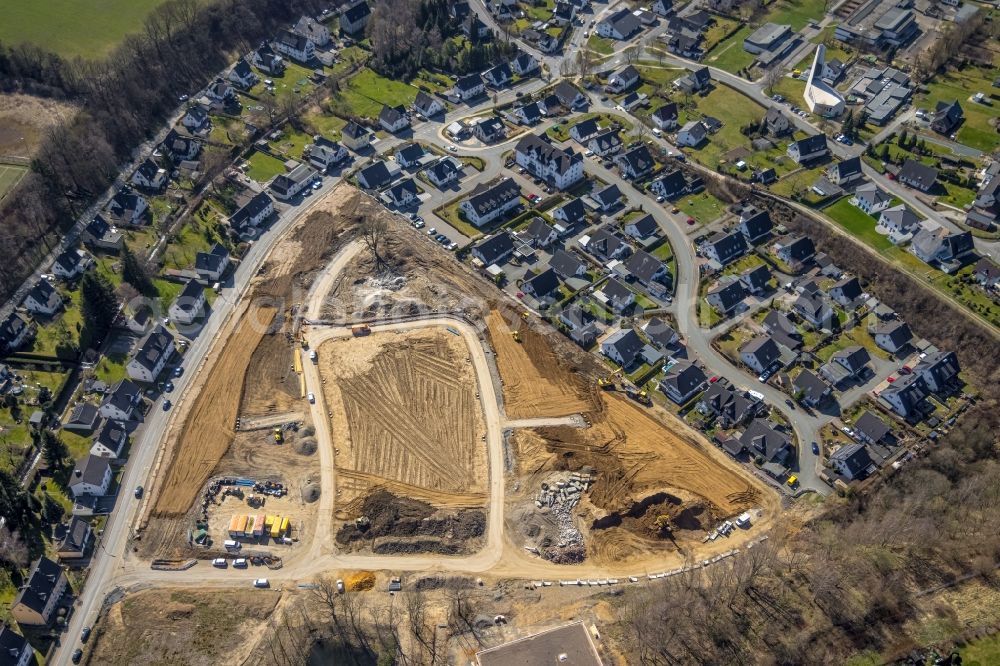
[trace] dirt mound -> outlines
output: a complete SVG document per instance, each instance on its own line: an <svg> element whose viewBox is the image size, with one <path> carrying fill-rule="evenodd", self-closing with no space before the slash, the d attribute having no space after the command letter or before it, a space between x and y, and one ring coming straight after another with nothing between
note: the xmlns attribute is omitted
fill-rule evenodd
<svg viewBox="0 0 1000 666"><path fill-rule="evenodd" d="M293 444L293 449L301 455L314 455L318 446L317 440L311 436L298 436Z"/></svg>
<svg viewBox="0 0 1000 666"><path fill-rule="evenodd" d="M345 579L345 586L348 591L363 591L373 589L376 579L374 573L366 571L349 574Z"/></svg>
<svg viewBox="0 0 1000 666"><path fill-rule="evenodd" d="M173 603L169 603L163 610L163 615L169 620L179 620L188 617L194 613L196 609L195 605L191 604Z"/></svg>
<svg viewBox="0 0 1000 666"><path fill-rule="evenodd" d="M335 537L338 544L348 547L370 547L376 553L406 553L429 552L445 554L464 552L471 541L482 537L485 533L486 517L484 512L479 510L464 510L455 512L439 510L424 502L396 496L384 489L378 489L365 498L356 510L358 517L355 521L346 523L339 529Z"/></svg>
<svg viewBox="0 0 1000 666"><path fill-rule="evenodd" d="M315 483L308 483L303 486L301 493L303 501L307 503L312 503L318 500L321 494L321 489L319 484Z"/></svg>

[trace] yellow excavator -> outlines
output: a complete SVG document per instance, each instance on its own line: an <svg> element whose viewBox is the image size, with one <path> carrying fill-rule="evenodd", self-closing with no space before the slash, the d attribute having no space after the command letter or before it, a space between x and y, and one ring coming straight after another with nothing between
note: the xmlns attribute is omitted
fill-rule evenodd
<svg viewBox="0 0 1000 666"><path fill-rule="evenodd" d="M273 430L273 434L275 443L278 444L282 443L284 441L282 427L275 427Z"/></svg>
<svg viewBox="0 0 1000 666"><path fill-rule="evenodd" d="M512 336L515 342L519 343L521 342L521 338L519 332L520 331L514 330L512 331L511 332Z"/></svg>

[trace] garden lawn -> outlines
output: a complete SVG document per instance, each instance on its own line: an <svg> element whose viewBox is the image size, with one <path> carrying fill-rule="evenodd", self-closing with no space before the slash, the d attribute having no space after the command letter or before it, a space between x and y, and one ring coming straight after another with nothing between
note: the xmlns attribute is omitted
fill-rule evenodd
<svg viewBox="0 0 1000 666"><path fill-rule="evenodd" d="M717 170L723 154L737 147L750 148L750 140L740 132L740 128L752 120L757 121L765 114L765 109L749 98L726 86L718 85L705 97L696 96L691 99L695 109L685 108L681 111L678 122L682 126L689 121L711 116L718 118L724 124L719 131L711 135L698 149L688 149L688 155L703 165Z"/></svg>
<svg viewBox="0 0 1000 666"><path fill-rule="evenodd" d="M164 259L164 267L183 270L193 268L195 263L197 252L208 252L213 245L221 240L209 223L192 216L186 222L180 231L167 246L163 255Z"/></svg>
<svg viewBox="0 0 1000 666"><path fill-rule="evenodd" d="M965 119L956 134L957 141L973 148L989 152L997 147L997 133L990 124L991 119L1000 118L1000 104L995 103L989 106L973 102L969 99L975 92L982 92L988 95L992 89L992 82L996 76L996 69L970 66L961 71L951 70L944 74L939 74L930 82L926 84L927 93L916 95L914 105L933 111L937 102L950 102L957 99L963 108Z"/></svg>
<svg viewBox="0 0 1000 666"><path fill-rule="evenodd" d="M847 198L843 198L832 205L824 209L823 212L856 237L877 250L883 251L894 246L886 236L875 232L876 220L872 217L850 203Z"/></svg>
<svg viewBox="0 0 1000 666"><path fill-rule="evenodd" d="M614 51L614 46L612 41L593 34L588 40L587 45L590 50L602 55L611 55Z"/></svg>
<svg viewBox="0 0 1000 666"><path fill-rule="evenodd" d="M284 165L282 161L270 155L260 152L254 152L248 160L250 166L247 172L248 177L261 184L266 183L276 176L285 172Z"/></svg>
<svg viewBox="0 0 1000 666"><path fill-rule="evenodd" d="M732 73L736 73L752 64L755 59L754 55L744 50L743 45L744 39L752 33L752 27L744 26L730 37L720 42L706 54L703 60L707 65L719 68Z"/></svg>
<svg viewBox="0 0 1000 666"><path fill-rule="evenodd" d="M341 115L366 117L372 119L377 119L383 106L411 106L419 89L406 83L385 78L366 68L361 70L350 79L339 93L335 93L331 100L331 104Z"/></svg>
<svg viewBox="0 0 1000 666"><path fill-rule="evenodd" d="M766 21L778 24L789 24L794 31L799 31L812 20L818 21L823 18L826 10L826 3L822 0L776 0L766 15Z"/></svg>
<svg viewBox="0 0 1000 666"><path fill-rule="evenodd" d="M719 199L706 191L686 196L673 203L674 205L701 224L706 224L712 222L723 214L725 206Z"/></svg>

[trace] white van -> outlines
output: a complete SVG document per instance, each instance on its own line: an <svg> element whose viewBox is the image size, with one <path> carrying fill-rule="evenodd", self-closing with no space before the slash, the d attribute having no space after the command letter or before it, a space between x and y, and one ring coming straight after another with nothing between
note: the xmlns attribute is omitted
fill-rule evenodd
<svg viewBox="0 0 1000 666"><path fill-rule="evenodd" d="M212 566L219 568L228 568L228 560L225 558L217 558L212 561Z"/></svg>
<svg viewBox="0 0 1000 666"><path fill-rule="evenodd" d="M242 546L240 542L233 540L224 540L224 547L228 550L240 550Z"/></svg>
<svg viewBox="0 0 1000 666"><path fill-rule="evenodd" d="M269 583L268 579L264 578L255 579L253 583L254 587L259 588L269 588Z"/></svg>
<svg viewBox="0 0 1000 666"><path fill-rule="evenodd" d="M239 558L234 560L233 565L236 568L248 568L248 562L246 558Z"/></svg>

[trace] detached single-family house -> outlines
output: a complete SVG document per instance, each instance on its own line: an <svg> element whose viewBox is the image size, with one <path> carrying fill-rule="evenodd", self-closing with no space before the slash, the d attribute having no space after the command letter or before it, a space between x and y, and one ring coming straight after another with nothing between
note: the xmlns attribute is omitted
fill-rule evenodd
<svg viewBox="0 0 1000 666"><path fill-rule="evenodd" d="M368 4L365 0L356 0L341 9L339 20L340 29L344 32L351 35L359 34L363 31L367 24L371 15L371 10Z"/></svg>
<svg viewBox="0 0 1000 666"><path fill-rule="evenodd" d="M321 172L325 172L330 168L348 159L349 154L345 146L341 145L339 142L333 141L319 135L315 135L313 143L308 146L308 161L310 165Z"/></svg>
<svg viewBox="0 0 1000 666"><path fill-rule="evenodd" d="M600 157L605 157L613 154L619 151L623 143L619 134L619 130L615 128L609 128L592 135L587 141L587 148L596 155Z"/></svg>
<svg viewBox="0 0 1000 666"><path fill-rule="evenodd" d="M558 317L560 321L568 330L570 338L582 347L589 347L596 339L600 332L592 315L576 304L558 313Z"/></svg>
<svg viewBox="0 0 1000 666"><path fill-rule="evenodd" d="M911 252L926 263L938 263L950 270L959 264L974 251L974 247L971 232L952 233L942 226L932 230L922 229L914 236L910 246Z"/></svg>
<svg viewBox="0 0 1000 666"><path fill-rule="evenodd" d="M210 119L206 110L200 106L193 106L188 108L181 120L181 124L192 133L200 133L206 130L210 127Z"/></svg>
<svg viewBox="0 0 1000 666"><path fill-rule="evenodd" d="M132 184L151 190L159 190L166 184L168 176L167 172L150 159L146 159L135 171L130 179Z"/></svg>
<svg viewBox="0 0 1000 666"><path fill-rule="evenodd" d="M151 383L155 381L164 368L174 352L174 337L165 327L159 325L142 339L126 368L129 377L135 380Z"/></svg>
<svg viewBox="0 0 1000 666"><path fill-rule="evenodd" d="M330 43L331 37L329 29L325 24L321 23L310 17L302 16L293 27L293 31L310 40L316 47L324 47Z"/></svg>
<svg viewBox="0 0 1000 666"><path fill-rule="evenodd" d="M781 352L777 345L770 337L765 335L756 337L744 344L739 351L741 361L759 375L770 369L775 362L780 358Z"/></svg>
<svg viewBox="0 0 1000 666"><path fill-rule="evenodd" d="M258 82L259 78L252 70L248 62L244 58L240 58L228 74L228 80L233 84L244 90L250 89Z"/></svg>
<svg viewBox="0 0 1000 666"><path fill-rule="evenodd" d="M481 261L484 266L503 263L513 252L515 248L514 239L507 230L487 238L474 245L471 251L472 256Z"/></svg>
<svg viewBox="0 0 1000 666"><path fill-rule="evenodd" d="M513 109L512 114L517 122L526 126L531 126L536 124L542 119L543 113L538 102L531 102L517 107Z"/></svg>
<svg viewBox="0 0 1000 666"><path fill-rule="evenodd" d="M807 369L803 369L793 381L793 389L803 404L812 407L818 406L830 396L832 392L832 387L811 371Z"/></svg>
<svg viewBox="0 0 1000 666"><path fill-rule="evenodd" d="M447 158L439 160L431 166L425 170L425 174L432 183L441 190L458 181L462 174L461 170L452 159Z"/></svg>
<svg viewBox="0 0 1000 666"><path fill-rule="evenodd" d="M880 348L890 353L895 354L899 352L902 348L909 344L913 337L912 331L907 323L900 320L891 320L874 329L874 340L876 345Z"/></svg>
<svg viewBox="0 0 1000 666"><path fill-rule="evenodd" d="M662 349L673 347L679 343L680 338L676 331L665 321L657 317L652 317L643 325L642 329L646 336L655 347Z"/></svg>
<svg viewBox="0 0 1000 666"><path fill-rule="evenodd" d="M950 135L958 126L962 121L964 117L964 112L957 99L950 103L939 101L932 116L930 125L935 132L945 135Z"/></svg>
<svg viewBox="0 0 1000 666"><path fill-rule="evenodd" d="M845 307L849 307L855 305L864 293L859 281L857 277L849 277L841 280L834 284L828 292L830 297L837 303Z"/></svg>
<svg viewBox="0 0 1000 666"><path fill-rule="evenodd" d="M301 63L309 63L315 56L315 45L309 38L291 31L292 30L282 30L272 44L275 51Z"/></svg>
<svg viewBox="0 0 1000 666"><path fill-rule="evenodd" d="M596 203L597 207L603 212L609 212L621 204L622 196L620 189L614 183L605 187L597 192L590 195L592 200Z"/></svg>
<svg viewBox="0 0 1000 666"><path fill-rule="evenodd" d="M610 307L614 312L620 314L635 303L635 293L630 290L623 284L614 278L610 278L594 296Z"/></svg>
<svg viewBox="0 0 1000 666"><path fill-rule="evenodd" d="M46 557L42 557L33 564L24 584L18 591L10 607L11 616L19 625L31 627L41 627L51 625L62 597L68 588L68 581L61 567L56 563ZM35 659L29 645L28 652L31 658L27 664ZM4 656L14 656L11 652ZM12 661L6 663L19 663Z"/></svg>
<svg viewBox="0 0 1000 666"><path fill-rule="evenodd" d="M552 212L552 218L557 221L562 223L568 228L586 222L586 209L581 199L577 198L573 198Z"/></svg>
<svg viewBox="0 0 1000 666"><path fill-rule="evenodd" d="M830 455L830 464L833 469L849 481L864 479L877 469L872 460L866 447L862 444L854 442L842 446Z"/></svg>
<svg viewBox="0 0 1000 666"><path fill-rule="evenodd" d="M702 396L697 406L698 413L708 416L714 416L722 429L729 429L738 426L758 414L763 406L762 402L748 393L738 390L731 384L720 381L711 384Z"/></svg>
<svg viewBox="0 0 1000 666"><path fill-rule="evenodd" d="M383 129L391 133L396 133L411 126L409 116L404 106L400 105L395 107L387 105L383 105L379 115L378 122Z"/></svg>
<svg viewBox="0 0 1000 666"><path fill-rule="evenodd" d="M587 252L603 260L621 259L625 257L630 250L629 246L611 230L606 226L601 226L591 236L585 247Z"/></svg>
<svg viewBox="0 0 1000 666"><path fill-rule="evenodd" d="M709 290L706 295L706 301L719 312L727 315L737 308L743 301L747 294L744 286L742 282L738 280L733 280L725 282L721 282L715 287Z"/></svg>
<svg viewBox="0 0 1000 666"><path fill-rule="evenodd" d="M921 219L904 204L900 204L883 211L878 220L878 226L886 230L893 241L898 242L911 235L917 228Z"/></svg>
<svg viewBox="0 0 1000 666"><path fill-rule="evenodd" d="M792 451L790 440L786 434L777 430L767 421L758 418L753 420L740 437L740 441L753 456L760 456L767 462L782 466L786 466Z"/></svg>
<svg viewBox="0 0 1000 666"><path fill-rule="evenodd" d="M907 159L897 174L897 181L905 185L923 192L928 192L933 188L937 180L938 174L938 170L913 159Z"/></svg>
<svg viewBox="0 0 1000 666"><path fill-rule="evenodd" d="M606 87L608 91L615 93L620 93L630 89L640 83L641 77L639 72L633 65L627 65L626 67L611 74L608 78Z"/></svg>
<svg viewBox="0 0 1000 666"><path fill-rule="evenodd" d="M748 249L744 236L738 231L727 233L719 231L707 240L703 250L705 257L724 266L744 255Z"/></svg>
<svg viewBox="0 0 1000 666"><path fill-rule="evenodd" d="M883 420L871 412L867 410L856 420L853 429L856 437L866 443L891 446L896 443L896 438L891 429Z"/></svg>
<svg viewBox="0 0 1000 666"><path fill-rule="evenodd" d="M62 299L58 292L48 280L43 279L38 281L32 289L27 294L22 304L30 312L35 315L50 316L54 315L63 305Z"/></svg>
<svg viewBox="0 0 1000 666"><path fill-rule="evenodd" d="M768 134L777 137L787 134L791 129L791 123L787 116L777 107L770 107L766 113L763 120L764 126Z"/></svg>
<svg viewBox="0 0 1000 666"><path fill-rule="evenodd" d="M668 267L661 261L644 250L636 250L624 262L624 267L635 280L648 288L654 287L656 282L661 284L669 282L670 274Z"/></svg>
<svg viewBox="0 0 1000 666"><path fill-rule="evenodd" d="M687 193L689 189L689 185L683 174L680 170L674 170L655 179L650 185L650 191L658 197L662 197L667 200L673 200L682 196Z"/></svg>
<svg viewBox="0 0 1000 666"><path fill-rule="evenodd" d="M655 161L646 145L642 144L616 157L615 162L619 169L623 177L633 180L637 180L645 177L651 173L655 165Z"/></svg>
<svg viewBox="0 0 1000 666"><path fill-rule="evenodd" d="M76 498L87 496L98 497L106 495L112 479L112 471L109 458L92 455L88 455L77 462L68 483L70 489Z"/></svg>
<svg viewBox="0 0 1000 666"><path fill-rule="evenodd" d="M62 539L58 542L56 554L60 561L79 560L86 557L92 538L92 530L90 524L79 516L74 516L67 527ZM0 650L4 649L0 644Z"/></svg>
<svg viewBox="0 0 1000 666"><path fill-rule="evenodd" d="M925 399L928 394L927 386L918 373L900 376L879 393L879 398L884 401L900 416L906 418L916 416L922 411Z"/></svg>
<svg viewBox="0 0 1000 666"><path fill-rule="evenodd" d="M767 211L756 211L755 209L751 211L745 211L741 216L739 224L739 229L747 241L752 244L757 243L768 235L773 227L773 224Z"/></svg>
<svg viewBox="0 0 1000 666"><path fill-rule="evenodd" d="M522 77L526 77L538 72L540 68L537 60L531 55L522 51L511 62L511 68L515 74Z"/></svg>
<svg viewBox="0 0 1000 666"><path fill-rule="evenodd" d="M467 101L482 95L485 93L485 84L481 76L477 73L473 73L460 78L455 83L453 89L453 93L456 98L461 101Z"/></svg>
<svg viewBox="0 0 1000 666"><path fill-rule="evenodd" d="M807 321L817 327L822 328L831 328L836 317L834 311L821 296L812 294L802 294L792 303L792 309Z"/></svg>
<svg viewBox="0 0 1000 666"><path fill-rule="evenodd" d="M506 178L493 185L479 184L460 205L460 209L469 221L476 226L480 227L497 219L520 205L521 190L519 184L511 178Z"/></svg>
<svg viewBox="0 0 1000 666"><path fill-rule="evenodd" d="M750 268L740 273L739 278L746 289L748 293L756 295L764 293L768 288L768 283L771 278L771 272L767 265L762 264L757 266Z"/></svg>
<svg viewBox="0 0 1000 666"><path fill-rule="evenodd" d="M393 157L395 161L401 168L408 169L419 166L426 153L421 145L417 143L409 143L400 147L396 152Z"/></svg>
<svg viewBox="0 0 1000 666"><path fill-rule="evenodd" d="M425 118L429 119L445 112L446 109L444 103L438 99L422 91L418 91L413 106L414 111Z"/></svg>
<svg viewBox="0 0 1000 666"><path fill-rule="evenodd" d="M370 146L371 138L371 134L367 129L350 120L341 132L341 142L348 148L356 152L364 150Z"/></svg>
<svg viewBox="0 0 1000 666"><path fill-rule="evenodd" d="M142 401L142 393L139 387L127 379L122 379L110 391L106 393L99 409L100 416L106 419L112 419L122 421L131 421L137 416L136 412Z"/></svg>
<svg viewBox="0 0 1000 666"><path fill-rule="evenodd" d="M646 241L658 238L660 229L659 226L651 214L646 214L626 222L623 228L625 234L639 241Z"/></svg>
<svg viewBox="0 0 1000 666"><path fill-rule="evenodd" d="M558 99L561 105L567 109L572 110L577 110L587 104L587 97L574 86L564 79L559 82L554 90L554 94Z"/></svg>
<svg viewBox="0 0 1000 666"><path fill-rule="evenodd" d="M393 175L385 161L378 160L358 172L357 177L357 183L367 190L376 191L388 186L393 181Z"/></svg>
<svg viewBox="0 0 1000 666"><path fill-rule="evenodd" d="M563 249L558 249L552 256L548 265L564 280L571 278L578 278L586 275L587 269L587 264L581 259L575 255Z"/></svg>
<svg viewBox="0 0 1000 666"><path fill-rule="evenodd" d="M527 276L521 287L522 292L540 301L550 299L554 296L558 296L558 289L560 285L560 281L558 276L554 270L550 268L530 277Z"/></svg>
<svg viewBox="0 0 1000 666"><path fill-rule="evenodd" d="M285 70L285 64L282 58L273 50L269 44L265 41L256 49L250 55L251 63L259 70L271 76L281 76Z"/></svg>
<svg viewBox="0 0 1000 666"><path fill-rule="evenodd" d="M878 186L873 183L866 183L857 188L854 195L850 200L851 204L859 208L870 215L875 216L888 208L892 201L892 196L881 190Z"/></svg>
<svg viewBox="0 0 1000 666"><path fill-rule="evenodd" d="M5 654L9 660L5 663L11 666L35 666L37 663L35 659L33 647L25 637L18 633L10 626L4 624L0 626L0 653Z"/></svg>
<svg viewBox="0 0 1000 666"><path fill-rule="evenodd" d="M673 12L673 4L672 0L655 0L650 7L651 11L654 12L662 17L666 17Z"/></svg>
<svg viewBox="0 0 1000 666"><path fill-rule="evenodd" d="M711 85L711 76L710 71L707 67L703 67L679 78L674 81L674 86L684 92L691 94L697 93L708 89Z"/></svg>
<svg viewBox="0 0 1000 666"><path fill-rule="evenodd" d="M405 208L419 204L419 195L417 186L412 178L407 178L392 186L385 193L393 205L400 209Z"/></svg>
<svg viewBox="0 0 1000 666"><path fill-rule="evenodd" d="M203 316L207 302L204 289L197 280L190 280L170 306L168 312L171 321L179 325L190 325Z"/></svg>
<svg viewBox="0 0 1000 666"><path fill-rule="evenodd" d="M299 164L288 173L276 176L269 185L269 189L273 192L275 197L282 201L290 201L310 186L316 178L317 174L311 167L305 164Z"/></svg>
<svg viewBox="0 0 1000 666"><path fill-rule="evenodd" d="M507 134L506 126L500 118L496 116L490 116L477 121L472 126L472 131L474 136L482 142L486 144L490 144L498 142L506 138Z"/></svg>
<svg viewBox="0 0 1000 666"><path fill-rule="evenodd" d="M832 183L840 187L847 187L860 180L863 179L862 165L860 156L856 156L848 159L839 161L828 168L826 172L827 179Z"/></svg>
<svg viewBox="0 0 1000 666"><path fill-rule="evenodd" d="M555 229L540 217L535 217L529 223L523 232L522 237L526 239L533 247L542 248L547 248L558 239L558 234Z"/></svg>
<svg viewBox="0 0 1000 666"><path fill-rule="evenodd" d="M602 37L619 40L624 40L628 39L641 30L642 26L639 18L635 16L630 8L623 8L609 15L603 19L597 24L596 29L597 34Z"/></svg>
<svg viewBox="0 0 1000 666"><path fill-rule="evenodd" d="M182 135L172 128L166 136L160 147L170 156L172 161L176 164L186 160L192 160L197 156L201 149L201 145L198 141L191 137ZM128 190L124 191L127 195Z"/></svg>
<svg viewBox="0 0 1000 666"><path fill-rule="evenodd" d="M207 284L218 282L229 266L230 256L229 252L224 246L216 242L208 252L198 252L196 256L194 269L198 275L198 279Z"/></svg>
<svg viewBox="0 0 1000 666"><path fill-rule="evenodd" d="M786 151L788 156L794 161L799 164L808 163L827 156L829 151L825 134L818 134L796 141L790 142Z"/></svg>
<svg viewBox="0 0 1000 666"><path fill-rule="evenodd" d="M510 66L506 63L500 63L485 71L482 75L488 85L494 88L500 88L506 86L512 81L513 75Z"/></svg>
<svg viewBox="0 0 1000 666"><path fill-rule="evenodd" d="M51 268L52 273L57 277L63 280L72 281L84 273L92 263L90 256L83 250L75 248L70 248L58 256L55 260Z"/></svg>
<svg viewBox="0 0 1000 666"><path fill-rule="evenodd" d="M613 334L601 343L601 353L623 368L627 368L634 364L639 353L645 345L642 340L632 328L621 330Z"/></svg>
<svg viewBox="0 0 1000 666"><path fill-rule="evenodd" d="M106 419L93 438L90 454L94 456L116 459L121 457L121 453L128 439L128 432L122 422Z"/></svg>
<svg viewBox="0 0 1000 666"><path fill-rule="evenodd" d="M914 373L919 375L922 380L930 391L939 394L947 393L958 378L960 367L956 354L951 351L939 351L929 354L917 364Z"/></svg>
<svg viewBox="0 0 1000 666"><path fill-rule="evenodd" d="M142 225L145 221L145 214L149 207L146 199L126 186L118 191L108 204L107 213L114 223L126 225ZM197 147L197 142L187 139Z"/></svg>
<svg viewBox="0 0 1000 666"><path fill-rule="evenodd" d="M706 140L708 134L704 125L699 121L689 121L677 132L677 141L678 145L690 147L696 147Z"/></svg>
<svg viewBox="0 0 1000 666"><path fill-rule="evenodd" d="M676 404L681 405L686 403L707 385L707 378L704 372L695 364L686 360L680 360L670 367L658 385L659 390Z"/></svg>
<svg viewBox="0 0 1000 666"><path fill-rule="evenodd" d="M793 266L798 266L804 263L810 259L815 255L815 246L811 238L804 236L794 236L780 239L775 245L776 255L783 261Z"/></svg>
<svg viewBox="0 0 1000 666"><path fill-rule="evenodd" d="M651 114L651 118L655 126L659 129L665 131L669 131L675 129L678 125L678 110L676 102L670 102L658 108Z"/></svg>
<svg viewBox="0 0 1000 666"><path fill-rule="evenodd" d="M582 145L586 145L592 137L596 136L602 131L597 118L587 118L577 123L570 128L569 133L570 137Z"/></svg>
<svg viewBox="0 0 1000 666"><path fill-rule="evenodd" d="M230 226L242 239L247 240L255 239L262 224L275 212L273 199L265 192L258 192L250 200L236 211L229 219Z"/></svg>
<svg viewBox="0 0 1000 666"><path fill-rule="evenodd" d="M840 365L848 372L851 377L862 379L868 370L868 365L871 359L868 350L858 345L853 345L834 353L829 362Z"/></svg>
<svg viewBox="0 0 1000 666"><path fill-rule="evenodd" d="M84 433L88 433L95 430L100 420L98 407L90 403L84 402L79 402L74 406L68 419L63 423L62 428L71 432Z"/></svg>
<svg viewBox="0 0 1000 666"><path fill-rule="evenodd" d="M0 353L8 353L16 351L26 342L31 335L32 328L24 318L16 312L12 312L0 324Z"/></svg>

